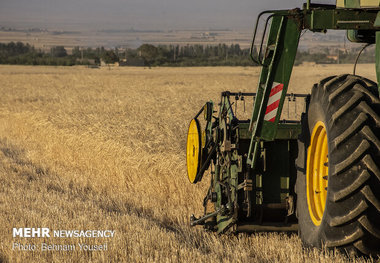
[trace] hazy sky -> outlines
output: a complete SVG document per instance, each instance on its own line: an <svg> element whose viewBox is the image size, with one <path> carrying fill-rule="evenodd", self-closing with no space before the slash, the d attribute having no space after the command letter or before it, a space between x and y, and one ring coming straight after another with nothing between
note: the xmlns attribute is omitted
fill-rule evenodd
<svg viewBox="0 0 380 263"><path fill-rule="evenodd" d="M259 12L268 9L275 9L300 7L304 1L300 0L188 0L0 0L0 25L33 26L53 28L81 26L90 29L130 28L143 29L210 28L228 28L233 29L252 28L256 17Z"/></svg>

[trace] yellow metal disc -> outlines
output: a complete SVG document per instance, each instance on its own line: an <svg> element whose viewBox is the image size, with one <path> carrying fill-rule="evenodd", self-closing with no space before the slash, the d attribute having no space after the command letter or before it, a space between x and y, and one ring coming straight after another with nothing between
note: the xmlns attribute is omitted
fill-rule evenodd
<svg viewBox="0 0 380 263"><path fill-rule="evenodd" d="M201 156L202 144L200 126L198 119L192 119L189 126L188 130L187 141L186 155L187 161L187 168L188 178L191 183L195 183L200 179L196 177L201 167Z"/></svg>
<svg viewBox="0 0 380 263"><path fill-rule="evenodd" d="M322 121L318 121L315 125L313 129L307 156L307 169L306 173L307 193L307 198L309 213L313 223L318 227L321 223L325 207L327 194L328 180L328 147L327 134L325 125Z"/></svg>

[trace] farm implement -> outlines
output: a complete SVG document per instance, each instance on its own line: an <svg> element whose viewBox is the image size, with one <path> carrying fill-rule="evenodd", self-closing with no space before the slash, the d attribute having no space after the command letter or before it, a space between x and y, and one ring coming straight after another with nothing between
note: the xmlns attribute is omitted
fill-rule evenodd
<svg viewBox="0 0 380 263"><path fill-rule="evenodd" d="M203 202L204 214L198 218L192 215L190 221L191 226L202 225L207 229L219 232L297 231L305 245L315 247L337 248L349 254L378 256L380 252L380 106L379 91L380 71L380 10L379 1L363 0L338 0L336 5L325 5L308 2L300 9L269 11L262 12L258 17L251 46L251 58L262 67L256 93L222 92L220 104L208 101L190 122L187 139L187 170L189 181L193 184L200 182L207 170L210 177L210 185ZM310 94L286 94L301 34L305 30L324 33L328 30L346 30L349 41L376 45L376 65L377 83L355 74L335 75L325 78L313 86ZM282 119L285 101L304 100L304 111L299 119ZM234 110L234 103L253 98L252 114L250 119L238 119ZM262 36L258 39L258 24L262 17L266 18ZM260 44L256 53L254 48L257 40Z"/></svg>

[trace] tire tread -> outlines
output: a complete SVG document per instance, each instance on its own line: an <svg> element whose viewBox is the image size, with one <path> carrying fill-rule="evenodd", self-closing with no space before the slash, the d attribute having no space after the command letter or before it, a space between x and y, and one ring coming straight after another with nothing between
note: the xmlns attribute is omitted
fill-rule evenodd
<svg viewBox="0 0 380 263"><path fill-rule="evenodd" d="M346 245L354 242L363 236L364 234L363 230L361 228L357 228L353 233L346 235L342 238L334 240L330 240L326 241L326 246L329 247L337 247Z"/></svg>
<svg viewBox="0 0 380 263"><path fill-rule="evenodd" d="M304 228L299 230L304 242L317 247L320 241L330 248L335 247L346 252L380 256L380 190L380 165L375 161L380 160L380 101L376 82L364 78L347 74L326 78L313 87L309 111L314 112L312 120L308 120L309 126L305 128L302 138L308 138L314 122L323 116L326 124L329 142L329 165L328 189L326 209L321 224L317 229L322 229L317 236L308 230L309 223L298 223ZM297 179L297 195L304 192ZM298 176L305 176L305 170L298 170ZM304 218L308 211L303 212L299 218ZM304 150L308 148L308 141L306 141ZM302 160L297 160L297 163L302 164ZM309 238L312 233L313 239ZM296 213L301 214L301 210Z"/></svg>
<svg viewBox="0 0 380 263"><path fill-rule="evenodd" d="M335 148L336 147L337 147L342 143L345 141L355 133L368 119L367 115L363 113L360 113L359 115L350 126L349 128L348 128L342 133L334 139Z"/></svg>
<svg viewBox="0 0 380 263"><path fill-rule="evenodd" d="M339 191L333 193L332 196L332 201L335 202L339 201L345 198L356 191L358 189L371 177L367 170L363 170L356 180L351 184L344 188Z"/></svg>
<svg viewBox="0 0 380 263"><path fill-rule="evenodd" d="M363 200L361 200L359 204L355 207L350 210L349 212L344 215L340 216L335 216L337 217L330 218L329 223L330 226L334 227L342 225L352 220L363 213L368 207L367 203Z"/></svg>
<svg viewBox="0 0 380 263"><path fill-rule="evenodd" d="M346 159L339 163L335 165L335 175L338 174L352 166L356 160L357 161L370 147L370 143L366 140L363 140L360 144L358 148Z"/></svg>

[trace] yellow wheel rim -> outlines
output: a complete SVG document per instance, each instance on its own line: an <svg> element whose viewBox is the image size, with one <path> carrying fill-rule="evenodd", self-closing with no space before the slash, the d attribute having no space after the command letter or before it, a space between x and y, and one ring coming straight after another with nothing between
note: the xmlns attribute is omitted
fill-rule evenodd
<svg viewBox="0 0 380 263"><path fill-rule="evenodd" d="M327 194L328 178L328 146L326 129L325 125L322 121L318 121L314 126L311 137L310 145L308 149L306 179L308 209L312 220L315 225L320 226L325 208Z"/></svg>
<svg viewBox="0 0 380 263"><path fill-rule="evenodd" d="M187 146L186 150L187 164L187 168L188 178L191 183L196 183L198 180L197 175L199 171L200 167L201 153L201 148L202 144L201 139L201 135L199 121L196 119L192 119L189 126L187 138Z"/></svg>

